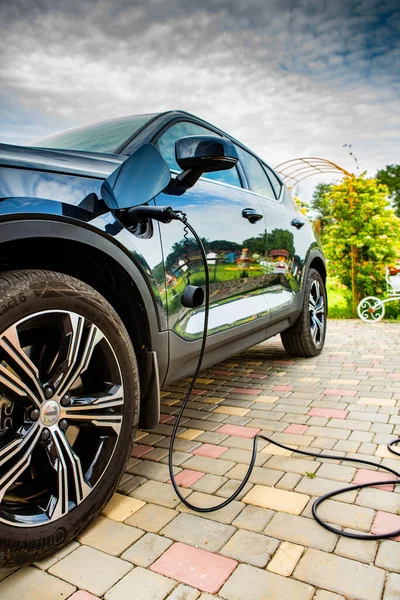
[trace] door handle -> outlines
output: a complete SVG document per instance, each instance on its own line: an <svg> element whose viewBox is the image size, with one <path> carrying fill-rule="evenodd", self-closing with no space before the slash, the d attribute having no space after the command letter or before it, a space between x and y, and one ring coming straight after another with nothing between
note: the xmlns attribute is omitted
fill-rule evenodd
<svg viewBox="0 0 400 600"><path fill-rule="evenodd" d="M298 229L300 229L304 226L304 222L303 222L298 219L294 218L291 222L290 224Z"/></svg>
<svg viewBox="0 0 400 600"><path fill-rule="evenodd" d="M256 211L255 209L251 208L246 208L242 210L242 217L248 219L250 223L254 224L255 223L263 218L263 214Z"/></svg>

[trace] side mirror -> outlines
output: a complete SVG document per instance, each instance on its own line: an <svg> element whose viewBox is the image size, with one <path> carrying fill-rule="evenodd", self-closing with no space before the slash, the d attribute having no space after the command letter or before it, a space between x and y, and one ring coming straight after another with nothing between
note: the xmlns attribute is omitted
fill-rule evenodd
<svg viewBox="0 0 400 600"><path fill-rule="evenodd" d="M194 136L181 137L180 139L176 140L175 146L176 160L178 164L184 171L190 169L200 169L205 172L224 170L232 168L238 160L237 152L233 143L228 139L215 136Z"/></svg>
<svg viewBox="0 0 400 600"><path fill-rule="evenodd" d="M175 147L176 160L179 166L183 169L183 173L179 174L177 178L180 184L187 188L192 187L201 175L206 172L225 170L234 167L238 160L238 156L235 146L230 140L216 136L200 136L194 135L180 138L176 140Z"/></svg>
<svg viewBox="0 0 400 600"><path fill-rule="evenodd" d="M171 177L169 168L159 152L152 144L145 144L138 149L117 168L103 183L101 189L102 198L109 209L113 210L130 208L136 206L146 203L151 200L164 190L170 182Z"/></svg>

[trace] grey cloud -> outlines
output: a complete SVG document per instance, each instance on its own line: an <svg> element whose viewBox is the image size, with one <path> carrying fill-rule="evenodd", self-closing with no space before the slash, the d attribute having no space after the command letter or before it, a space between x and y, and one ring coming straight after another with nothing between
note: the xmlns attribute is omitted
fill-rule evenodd
<svg viewBox="0 0 400 600"><path fill-rule="evenodd" d="M372 170L400 159L394 133L399 131L399 13L393 0L319 1L263 0L231 1L150 0L146 3L116 0L88 1L16 0L12 3L0 3L0 21L1 91L4 96L1 123L3 141L16 142L74 125L127 114L182 108L199 115L233 134L274 164L294 156L322 155L354 167L341 145L346 142L352 142L362 167Z"/></svg>

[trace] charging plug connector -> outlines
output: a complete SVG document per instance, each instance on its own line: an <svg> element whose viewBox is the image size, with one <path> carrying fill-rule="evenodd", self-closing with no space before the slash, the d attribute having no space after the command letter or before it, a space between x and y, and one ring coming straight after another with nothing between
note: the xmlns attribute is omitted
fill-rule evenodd
<svg viewBox="0 0 400 600"><path fill-rule="evenodd" d="M125 213L128 218L134 222L143 221L147 219L153 219L159 221L163 223L169 223L173 220L180 220L178 213L173 210L172 207L161 207L155 206L141 205L127 209L126 213Z"/></svg>

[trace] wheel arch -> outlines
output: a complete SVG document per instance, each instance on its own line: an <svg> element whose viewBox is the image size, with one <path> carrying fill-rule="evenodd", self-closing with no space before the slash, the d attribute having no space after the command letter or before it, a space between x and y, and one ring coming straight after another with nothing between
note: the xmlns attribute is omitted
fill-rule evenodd
<svg viewBox="0 0 400 600"><path fill-rule="evenodd" d="M322 278L326 290L327 278L327 272L325 260L321 250L315 248L310 251L308 256L306 268L304 270L302 278L302 283L301 287L303 293L305 283L307 279L309 272L310 268L316 270ZM328 309L328 298L326 295L326 303Z"/></svg>
<svg viewBox="0 0 400 600"><path fill-rule="evenodd" d="M321 276L326 287L326 284L327 272L324 260L318 255L316 255L311 261L308 268L312 268L316 270Z"/></svg>
<svg viewBox="0 0 400 600"><path fill-rule="evenodd" d="M115 244L96 232L78 225L55 220L39 219L23 219L0 223L0 271L20 269L47 269L61 272L79 279L96 289L114 308L126 327L137 357L141 381L145 381L144 372L146 362L143 349L157 351L160 381L163 382L167 370L168 354L167 332L161 332L153 297L137 265Z"/></svg>

